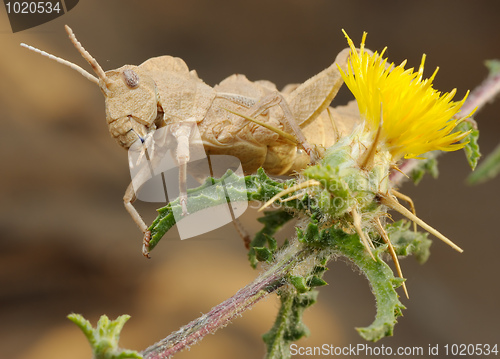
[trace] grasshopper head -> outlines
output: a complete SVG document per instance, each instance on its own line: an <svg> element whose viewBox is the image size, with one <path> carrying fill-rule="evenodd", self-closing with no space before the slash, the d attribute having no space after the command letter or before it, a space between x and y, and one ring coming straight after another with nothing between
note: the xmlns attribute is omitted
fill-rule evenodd
<svg viewBox="0 0 500 359"><path fill-rule="evenodd" d="M146 72L137 66L126 65L118 69L105 72L105 79L101 78L99 81L99 85L105 97L106 113L106 117L111 135L117 140L119 144L125 148L129 148L137 139L144 140L147 134L156 129L156 121L158 117L157 105L159 101L158 92L154 81Z"/></svg>
<svg viewBox="0 0 500 359"><path fill-rule="evenodd" d="M156 129L156 120L161 120L161 114L158 114L157 107L159 100L156 86L152 78L143 70L136 66L127 65L115 70L105 72L97 62L83 47L69 27L65 26L66 31L75 47L90 65L97 76L97 78L79 66L75 64L23 43L20 45L58 62L75 70L83 76L100 87L105 97L106 105L106 115L110 133L118 142L122 146L127 149L139 138L142 142L147 134Z"/></svg>

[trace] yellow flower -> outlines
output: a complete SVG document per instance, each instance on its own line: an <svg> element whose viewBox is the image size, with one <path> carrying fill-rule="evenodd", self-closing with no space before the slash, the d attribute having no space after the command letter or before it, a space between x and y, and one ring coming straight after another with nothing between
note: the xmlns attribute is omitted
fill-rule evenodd
<svg viewBox="0 0 500 359"><path fill-rule="evenodd" d="M411 158L432 150L453 151L464 147L465 143L455 143L467 136L469 132L452 132L456 125L462 120L453 119L454 115L458 113L468 94L459 102L452 102L456 90L442 94L431 87L438 68L429 79L422 80L425 55L424 53L418 72L414 72L410 69L405 70L406 60L398 66L386 66L387 60L382 57L386 49L385 47L380 54L367 52L364 48L367 32L363 34L360 48L358 52L349 36L343 31L351 49L347 73L339 69L344 80L350 90L356 98L361 115L366 121L367 129L374 135L382 124L379 140L382 148L390 152L395 162L402 157Z"/></svg>

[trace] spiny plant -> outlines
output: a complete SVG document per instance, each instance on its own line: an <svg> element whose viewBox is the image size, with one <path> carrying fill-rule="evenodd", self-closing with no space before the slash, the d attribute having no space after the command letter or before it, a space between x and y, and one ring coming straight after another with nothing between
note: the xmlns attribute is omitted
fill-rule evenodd
<svg viewBox="0 0 500 359"><path fill-rule="evenodd" d="M456 90L442 94L431 86L437 70L427 79L423 79L424 55L418 70L405 69L406 62L396 66L383 57L385 51L372 53L364 48L366 37L365 32L358 51L349 37L345 34L351 49L347 72L340 70L344 80L356 99L362 123L349 135L339 139L334 145L326 150L322 158L292 179L280 181L268 177L262 169L240 180L231 170L220 178L208 178L203 186L189 191L189 209L192 213L219 203L206 196L203 188L208 185L222 187L227 201L256 201L265 202L260 211L274 204L279 210L264 212L259 221L264 225L251 242L248 256L252 268L263 262L264 269L255 280L209 312L140 353L143 358L166 358L195 343L209 333L213 332L274 291L280 298L281 306L274 325L263 337L266 344L268 358L290 358L289 344L310 333L302 320L304 309L316 303L318 292L315 288L326 284L323 276L331 259L342 256L353 262L368 278L377 303L376 318L370 326L356 329L365 340L375 341L392 334L397 320L404 308L395 289L401 286L408 293L398 258L412 255L422 264L429 257L430 233L461 253L461 248L437 230L417 217L414 211L406 209L398 200L403 200L413 206L411 199L395 189L407 174L417 182L425 172L436 173L436 158L439 151L452 151L464 148L471 167L475 167L480 154L477 143L478 133L475 123L470 117L476 106L474 101L452 101ZM151 232L150 251L156 246L164 234L175 225L174 213L181 205L179 199L158 210L158 216L149 228ZM279 246L274 236L284 224L293 219L297 220L296 237ZM408 219L391 223L389 210L396 210ZM397 278L384 260L386 252L395 264ZM411 228L411 221L429 233L421 233ZM245 186L236 185L243 180Z"/></svg>

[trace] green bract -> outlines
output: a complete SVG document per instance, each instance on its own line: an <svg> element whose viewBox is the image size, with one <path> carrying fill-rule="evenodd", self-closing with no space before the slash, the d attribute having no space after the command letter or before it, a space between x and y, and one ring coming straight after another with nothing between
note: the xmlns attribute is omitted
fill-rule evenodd
<svg viewBox="0 0 500 359"><path fill-rule="evenodd" d="M319 164L309 167L302 172L305 178L319 181L321 185L311 191L310 196L317 199L321 213L328 216L333 222L353 210L368 212L373 212L377 210L378 204L376 199L377 193L386 193L389 188L388 180L389 166L389 159L385 153L376 153L373 166L369 169L363 169L358 166L361 150L367 149L360 131L355 131L352 135L345 137L333 146L327 150L324 157Z"/></svg>

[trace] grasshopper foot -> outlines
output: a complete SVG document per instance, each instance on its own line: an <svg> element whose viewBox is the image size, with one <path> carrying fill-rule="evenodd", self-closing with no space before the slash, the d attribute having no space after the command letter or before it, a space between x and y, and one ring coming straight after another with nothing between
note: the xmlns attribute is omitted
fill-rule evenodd
<svg viewBox="0 0 500 359"><path fill-rule="evenodd" d="M180 202L182 210L182 216L185 216L189 214L188 210L187 209L187 198L181 197L180 200Z"/></svg>
<svg viewBox="0 0 500 359"><path fill-rule="evenodd" d="M151 231L147 230L146 230L145 234L144 232L143 243L142 252L145 257L149 259L151 259L150 255L149 254L149 246L151 238Z"/></svg>

